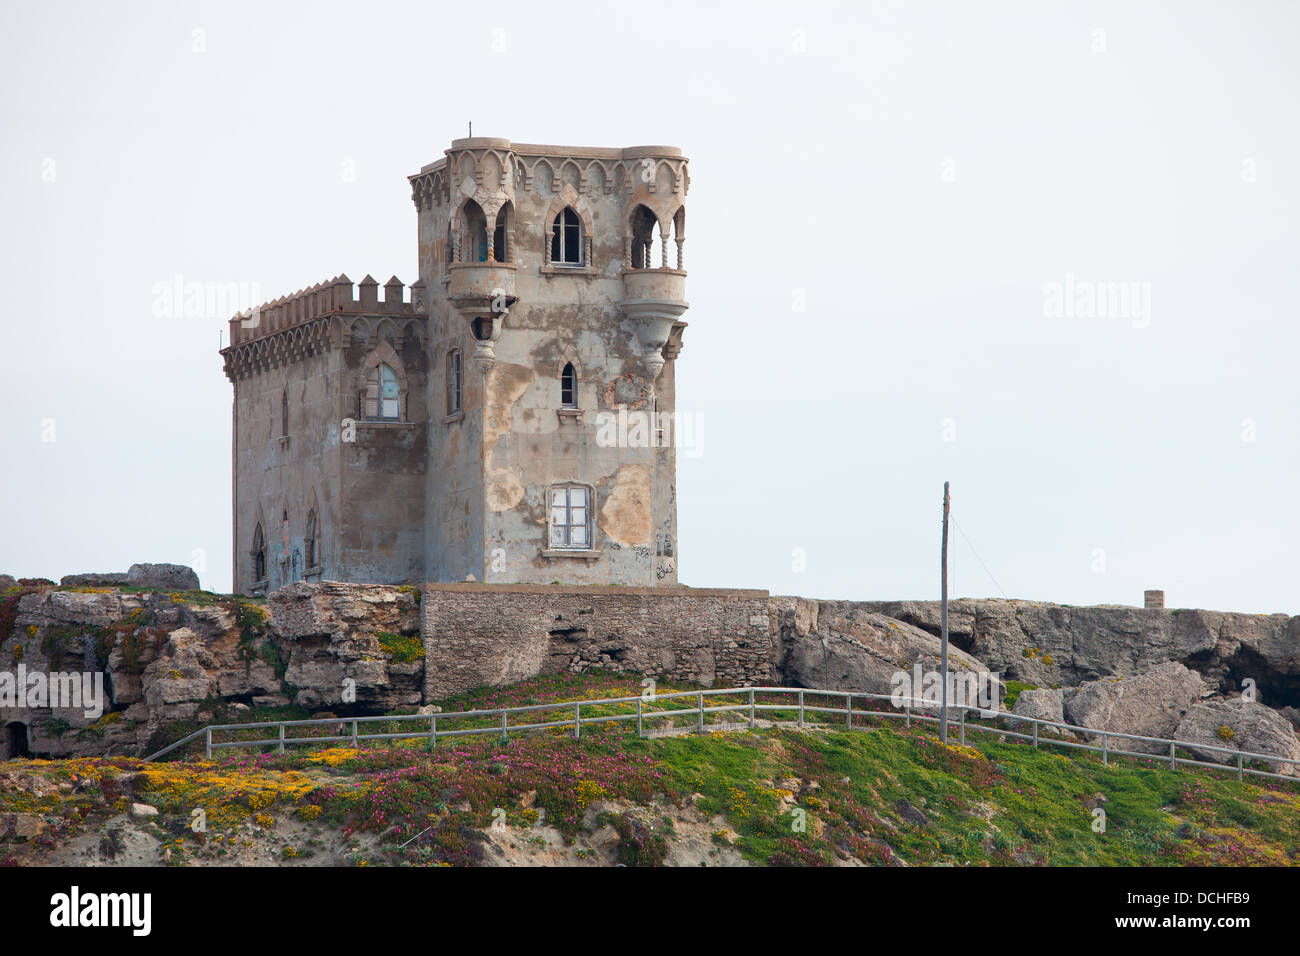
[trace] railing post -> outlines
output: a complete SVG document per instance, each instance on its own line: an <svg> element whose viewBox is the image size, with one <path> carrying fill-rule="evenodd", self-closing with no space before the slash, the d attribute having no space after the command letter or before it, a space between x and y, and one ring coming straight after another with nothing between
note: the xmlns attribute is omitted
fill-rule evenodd
<svg viewBox="0 0 1300 956"><path fill-rule="evenodd" d="M1237 770L1238 780L1240 781L1244 780L1244 766L1242 753L1239 750L1237 758Z"/></svg>
<svg viewBox="0 0 1300 956"><path fill-rule="evenodd" d="M211 760L212 756L212 732L210 728L205 728L205 760Z"/></svg>
<svg viewBox="0 0 1300 956"><path fill-rule="evenodd" d="M704 733L704 695L700 691L697 698L698 709L697 732Z"/></svg>
<svg viewBox="0 0 1300 956"><path fill-rule="evenodd" d="M284 723L280 722L278 725L278 751L282 756L285 752L285 732Z"/></svg>
<svg viewBox="0 0 1300 956"><path fill-rule="evenodd" d="M436 715L432 715L431 717L430 740L431 746L436 748L437 744L437 730L436 723L437 719Z"/></svg>
<svg viewBox="0 0 1300 956"><path fill-rule="evenodd" d="M1033 723L1033 746L1037 749L1039 741L1039 725L1036 719Z"/></svg>
<svg viewBox="0 0 1300 956"><path fill-rule="evenodd" d="M1176 746L1176 742L1172 740L1170 742L1170 766L1171 770L1176 770L1176 758L1175 754Z"/></svg>
<svg viewBox="0 0 1300 956"><path fill-rule="evenodd" d="M507 712L503 707L501 717L501 732L503 741L508 739L508 725L507 720L508 716Z"/></svg>
<svg viewBox="0 0 1300 956"><path fill-rule="evenodd" d="M643 708L642 706L643 698L638 695L636 703L636 711L637 733L638 737L643 737Z"/></svg>
<svg viewBox="0 0 1300 956"><path fill-rule="evenodd" d="M965 746L965 709L963 708L959 710L960 741L961 745Z"/></svg>
<svg viewBox="0 0 1300 956"><path fill-rule="evenodd" d="M1102 735L1102 748L1103 764L1108 766L1108 735L1103 732Z"/></svg>
<svg viewBox="0 0 1300 956"><path fill-rule="evenodd" d="M751 686L749 693L749 727L752 731L756 727L755 718L755 692Z"/></svg>
<svg viewBox="0 0 1300 956"><path fill-rule="evenodd" d="M846 699L846 727L850 729L852 728L852 695L850 692Z"/></svg>
<svg viewBox="0 0 1300 956"><path fill-rule="evenodd" d="M574 740L580 739L580 712L581 702L575 702L574 709Z"/></svg>
<svg viewBox="0 0 1300 956"><path fill-rule="evenodd" d="M910 702L905 705L905 727L910 728Z"/></svg>
<svg viewBox="0 0 1300 956"><path fill-rule="evenodd" d="M805 716L804 709L804 692L801 688L798 693L798 705L799 709L798 714L798 727L803 729Z"/></svg>
<svg viewBox="0 0 1300 956"><path fill-rule="evenodd" d="M359 746L358 739L358 721L354 719L352 722L351 739L352 748L357 750Z"/></svg>

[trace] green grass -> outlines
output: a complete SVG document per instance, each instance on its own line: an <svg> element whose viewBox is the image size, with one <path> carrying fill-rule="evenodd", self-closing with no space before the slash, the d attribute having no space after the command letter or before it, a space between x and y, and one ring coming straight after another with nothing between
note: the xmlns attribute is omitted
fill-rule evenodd
<svg viewBox="0 0 1300 956"><path fill-rule="evenodd" d="M1006 691L1004 701L1004 705L1005 709L1010 710L1014 707L1019 696L1022 691L1027 690L1038 689L1037 685L1027 683L1018 681L1008 680L1005 684Z"/></svg>
<svg viewBox="0 0 1300 956"><path fill-rule="evenodd" d="M966 729L968 746L940 743L926 727L865 715L854 720L866 729L795 729L783 726L675 737L637 738L632 721L583 728L578 741L567 727L502 739L496 734L443 740L433 749L424 740L319 750L292 748L285 756L222 750L214 763L179 762L156 765L173 783L150 792L185 794L204 773L206 789L263 786L289 795L267 813L294 813L342 834L375 834L383 850L367 862L397 864L474 863L477 831L504 809L508 826L526 828L543 819L572 841L592 825L587 811L597 800L634 808L653 800L663 807L694 805L720 829L729 828L743 857L766 865L886 864L898 858L911 865L1226 865L1295 865L1300 854L1300 783L1237 782L1234 771L1164 768L1159 760L1110 759L1079 751L1059 752ZM637 695L638 679L610 674L545 676L506 687L476 689L439 703L446 711ZM674 838L671 826L652 832L626 812L603 809L596 824L609 823L620 833L619 858L630 865L656 865ZM87 773L100 759L30 764L46 774ZM165 814L187 812L185 799L157 797ZM583 713L626 713L629 705L596 705ZM928 823L910 822L901 801L921 810ZM295 772L314 781L306 790L284 783ZM0 792L0 812L22 809ZM711 721L740 719L742 713L710 716ZM87 826L95 813L76 811ZM561 711L531 720L564 718Z"/></svg>

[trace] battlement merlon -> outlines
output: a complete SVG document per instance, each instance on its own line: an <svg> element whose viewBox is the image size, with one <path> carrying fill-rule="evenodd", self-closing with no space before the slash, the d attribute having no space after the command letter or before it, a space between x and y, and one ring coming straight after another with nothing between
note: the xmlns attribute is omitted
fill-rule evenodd
<svg viewBox="0 0 1300 956"><path fill-rule="evenodd" d="M453 140L443 157L422 167L418 173L408 176L412 189L412 200L418 209L449 203L456 171L453 161L457 155L467 153L473 156L477 185L490 187L504 186L508 175L519 189L532 190L538 166L546 166L557 182L564 165L571 163L577 168L580 180L577 186L581 192L596 191L611 195L617 189L628 197L643 186L653 193L660 179L668 181L667 189L683 198L689 189L688 160L676 146L648 145L629 147L593 147L514 143L504 138L472 137ZM483 165L477 160L493 153L501 178L500 183L483 183ZM672 175L660 177L661 169Z"/></svg>
<svg viewBox="0 0 1300 956"><path fill-rule="evenodd" d="M412 283L410 301L405 300L405 285L395 276L385 283L383 298L379 297L379 283L368 274L357 286L359 294L354 294L352 280L342 274L333 279L265 303L237 315L229 320L230 349L278 332L298 326L324 316L339 313L426 317L428 305L423 280Z"/></svg>

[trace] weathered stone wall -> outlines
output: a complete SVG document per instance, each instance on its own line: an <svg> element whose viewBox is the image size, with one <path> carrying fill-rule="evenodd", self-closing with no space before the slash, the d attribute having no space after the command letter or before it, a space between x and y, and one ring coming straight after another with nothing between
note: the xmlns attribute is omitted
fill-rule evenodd
<svg viewBox="0 0 1300 956"><path fill-rule="evenodd" d="M341 277L317 289L263 306L257 323L245 329L237 319L231 321L232 346L225 350L226 370L234 387L232 442L234 496L233 581L238 593L267 593L296 580L340 580L397 584L425 579L423 547L427 358L421 292L412 287L413 302L404 302L402 285L391 280L380 303L374 279L362 280L354 297L351 281ZM382 362L393 369L398 381L400 421L366 421L361 401L369 371ZM253 540L258 524L262 528L266 566L263 585L254 579ZM308 515L316 512L316 550L309 560L307 543ZM287 423L282 403L287 397Z"/></svg>
<svg viewBox="0 0 1300 956"><path fill-rule="evenodd" d="M515 681L539 674L604 669L714 686L768 684L776 679L768 592L755 590L712 590L676 588L581 587L569 588L524 585L446 584L426 587L421 610L426 653L425 696L430 701L477 686Z"/></svg>
<svg viewBox="0 0 1300 956"><path fill-rule="evenodd" d="M446 156L412 177L419 216L420 277L430 291L429 451L426 560L428 580L509 583L671 586L677 583L676 448L605 444L597 438L599 412L671 415L675 410L675 361L685 323L672 323L672 335L649 363L625 303L638 296L635 280L657 281L664 288L662 307L671 312L684 287L684 269L659 269L663 244L655 238L651 270L628 269L632 213L643 208L667 238L668 265L676 265L677 239L684 239L684 205L688 183L685 158L674 147L590 148L518 144L483 137L454 141ZM592 543L582 554L549 546L547 488L569 482L587 486L591 495ZM457 292L479 270L512 299L507 316L496 315L495 361L485 375L476 365L469 296ZM448 262L447 243L465 243L467 209L486 212L489 238L496 222L508 223L509 262L483 264L460 248ZM553 224L567 206L579 215L585 245L582 265L556 267L548 259ZM464 412L446 416L447 353L460 350ZM561 373L567 362L577 371L576 409L561 409Z"/></svg>
<svg viewBox="0 0 1300 956"><path fill-rule="evenodd" d="M235 500L234 505L233 552L234 588L241 593L255 592L253 545L256 526L261 526L265 548L265 590L274 590L305 572L303 539L310 507L317 509L321 559L338 575L337 545L331 533L340 526L339 487L339 422L337 392L340 374L338 353L326 352L234 381L233 446ZM282 398L287 393L289 404L289 433L282 434ZM287 542L282 521L286 512L289 518Z"/></svg>

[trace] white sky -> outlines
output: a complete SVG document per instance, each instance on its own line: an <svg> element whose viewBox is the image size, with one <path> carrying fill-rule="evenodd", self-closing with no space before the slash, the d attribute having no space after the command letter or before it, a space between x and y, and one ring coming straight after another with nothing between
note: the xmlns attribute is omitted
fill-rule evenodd
<svg viewBox="0 0 1300 956"><path fill-rule="evenodd" d="M0 24L0 246L7 283L0 307L1 571L46 576L205 556L204 587L230 588L230 390L215 350L227 316L154 318L154 283L173 280L257 282L268 299L335 275L416 278L416 219L406 179L467 130L527 142L614 146L674 143L690 156L688 330L678 366L679 409L702 416L702 455L679 460L682 582L856 599L937 598L941 483L952 480L954 516L1007 596L1071 603L1140 603L1144 587L1165 588L1170 606L1299 613L1300 272L1297 236L1300 9L1294 3L893 3L473 4L467 12L432 3L5 3ZM1074 280L1150 283L1150 319L1048 317L1043 288ZM954 596L1000 594L961 536L954 535Z"/></svg>

